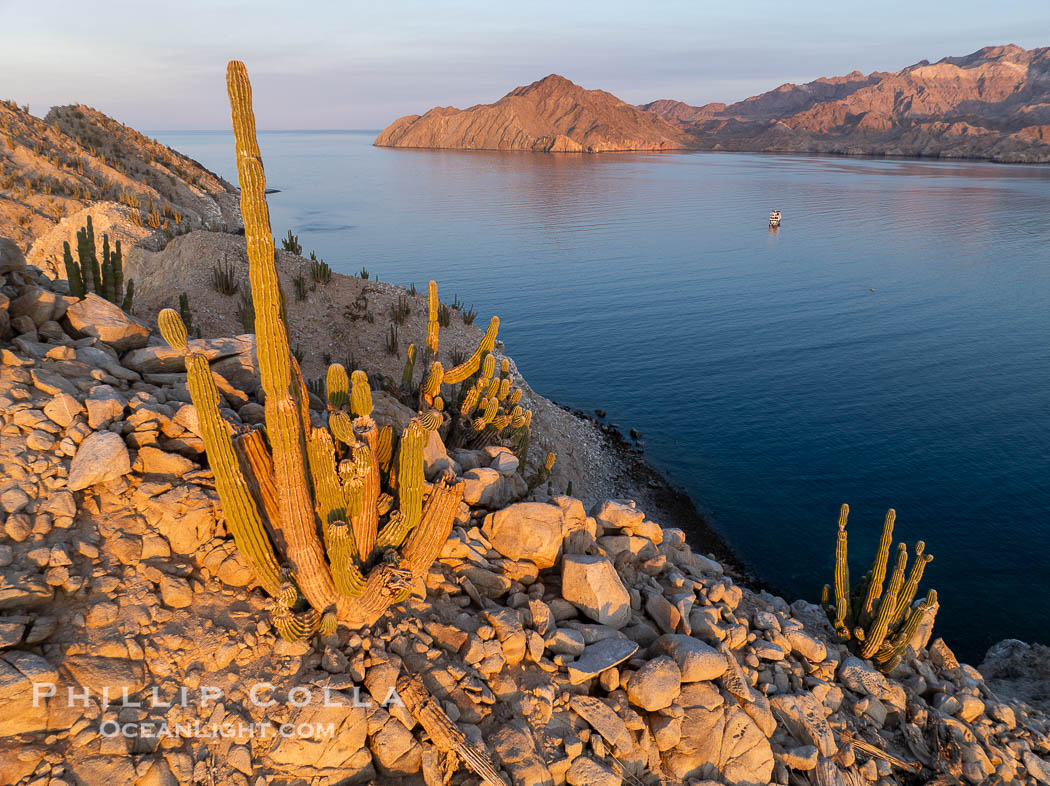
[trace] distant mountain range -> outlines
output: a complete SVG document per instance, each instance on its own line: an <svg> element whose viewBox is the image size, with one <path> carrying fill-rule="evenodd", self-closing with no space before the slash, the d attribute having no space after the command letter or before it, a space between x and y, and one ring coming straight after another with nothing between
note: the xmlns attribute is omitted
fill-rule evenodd
<svg viewBox="0 0 1050 786"><path fill-rule="evenodd" d="M461 110L446 106L396 120L375 139L377 146L541 151L548 152L658 151L689 149L785 152L817 152L991 159L1001 162L1050 163L1050 48L1026 50L1010 45L985 48L964 57L949 57L932 64L926 60L895 72L853 73L840 77L822 78L803 85L788 84L731 105L715 103L697 107L667 98L635 107L602 90L587 90L558 75L553 75L513 91L495 103Z"/></svg>

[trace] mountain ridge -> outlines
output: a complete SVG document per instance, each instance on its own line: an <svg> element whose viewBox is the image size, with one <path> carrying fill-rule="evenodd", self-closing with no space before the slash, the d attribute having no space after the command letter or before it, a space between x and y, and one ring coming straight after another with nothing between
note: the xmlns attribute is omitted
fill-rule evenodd
<svg viewBox="0 0 1050 786"><path fill-rule="evenodd" d="M789 83L732 104L716 103L694 106L670 98L633 106L603 90L586 90L556 73L511 91L496 102L459 109L447 105L398 119L377 136L376 146L571 152L642 151L698 149L761 152L797 152L989 159L1003 162L1050 163L1050 47L1028 50L1011 44L985 47L967 55L945 57L933 63L925 59L895 71L853 72L839 76L823 77L801 85Z"/></svg>

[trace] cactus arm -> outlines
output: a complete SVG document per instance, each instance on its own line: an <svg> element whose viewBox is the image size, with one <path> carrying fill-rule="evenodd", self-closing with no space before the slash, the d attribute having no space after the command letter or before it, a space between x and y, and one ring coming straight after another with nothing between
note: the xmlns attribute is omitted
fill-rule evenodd
<svg viewBox="0 0 1050 786"><path fill-rule="evenodd" d="M445 372L444 377L445 384L452 385L457 384L473 374L479 369L483 356L492 351L494 347L499 325L499 318L493 315L486 332L474 353L462 363Z"/></svg>
<svg viewBox="0 0 1050 786"><path fill-rule="evenodd" d="M411 531L403 549L403 554L415 577L424 576L440 552L451 531L455 515L462 499L463 487L461 482L450 485L443 481L434 485L423 512L419 526Z"/></svg>
<svg viewBox="0 0 1050 786"><path fill-rule="evenodd" d="M124 297L123 268L122 250L120 240L115 240L114 249L111 261L111 271L113 283L114 296L113 303L121 303Z"/></svg>
<svg viewBox="0 0 1050 786"><path fill-rule="evenodd" d="M415 344L409 344L406 355L406 361L402 374L401 387L406 391L411 391L414 372L414 368L416 357L416 349Z"/></svg>
<svg viewBox="0 0 1050 786"><path fill-rule="evenodd" d="M278 564L254 499L240 467L226 423L219 412L219 394L211 374L207 359L203 354L188 350L185 327L175 311L166 308L157 318L163 336L175 350L184 353L187 372L187 385L198 416L203 439L228 527L238 548L248 561L260 583L267 592L274 593L280 584Z"/></svg>
<svg viewBox="0 0 1050 786"><path fill-rule="evenodd" d="M331 524L327 531L328 537L326 544L331 563L334 582L339 593L351 597L359 597L365 588L365 581L356 565L356 548L352 534L347 524L343 521L336 521Z"/></svg>
<svg viewBox="0 0 1050 786"><path fill-rule="evenodd" d="M915 558L909 574L908 579L900 593L896 606L894 615L891 619L891 629L898 625L904 618L914 599L926 565L933 560L932 555L924 554L925 546L924 541L917 541L915 548Z"/></svg>
<svg viewBox="0 0 1050 786"><path fill-rule="evenodd" d="M283 639L294 642L303 641L310 638L319 628L322 614L313 608L297 614L283 605L275 604L271 609L271 622Z"/></svg>
<svg viewBox="0 0 1050 786"><path fill-rule="evenodd" d="M840 639L848 639L851 622L849 618L849 578L847 533L846 528L850 506L843 504L840 509L835 555L835 572L834 577L835 599L835 616L832 621Z"/></svg>
<svg viewBox="0 0 1050 786"><path fill-rule="evenodd" d="M345 369L341 364L331 364L328 369L326 376L326 390L329 407L338 410L345 406L349 400L349 379Z"/></svg>
<svg viewBox="0 0 1050 786"><path fill-rule="evenodd" d="M916 608L912 612L906 622L894 636L883 644L875 655L875 659L882 671L891 671L900 661L905 653L908 646L927 614L931 612L935 613L937 602L937 594L935 590L930 590L925 600Z"/></svg>
<svg viewBox="0 0 1050 786"><path fill-rule="evenodd" d="M346 519L346 503L342 487L336 474L335 449L331 434L327 430L320 428L312 428L307 440L307 453L314 485L317 512L322 525L322 531L327 532L328 526L334 521Z"/></svg>
<svg viewBox="0 0 1050 786"><path fill-rule="evenodd" d="M381 489L381 480L378 463L375 457L378 447L378 429L370 417L360 418L356 421L364 427L360 429L364 443L358 454L364 466L361 476L360 510L352 516L352 527L360 559L367 561L371 556L375 545L379 520L377 505Z"/></svg>
<svg viewBox="0 0 1050 786"><path fill-rule="evenodd" d="M437 285L435 281L431 280L428 284L428 328L426 345L431 357L436 358L438 354L439 340L439 326L438 317L439 303L438 298Z"/></svg>
<svg viewBox="0 0 1050 786"><path fill-rule="evenodd" d="M895 509L888 509L884 521L883 529L863 604L860 611L859 620L862 625L867 625L875 614L875 607L881 596L891 547L895 517Z"/></svg>
<svg viewBox="0 0 1050 786"><path fill-rule="evenodd" d="M266 394L265 413L268 435L273 449L274 477L279 493L281 528L287 542L287 555L304 596L315 609L326 609L334 600L336 593L317 534L304 457L302 413L297 406L298 391L293 385L293 368L283 313L283 303L274 261L274 248L265 196L265 177L255 132L255 122L251 104L251 89L244 63L232 60L228 67L227 80L236 147L238 176L241 192L241 207L249 259L249 274L255 314L256 349L262 386Z"/></svg>
<svg viewBox="0 0 1050 786"><path fill-rule="evenodd" d="M419 524L422 511L424 479L423 460L423 453L429 434L423 426L418 418L413 418L402 434L400 449L398 471L399 510L409 532Z"/></svg>
<svg viewBox="0 0 1050 786"><path fill-rule="evenodd" d="M279 523L279 506L276 487L274 483L272 459L264 443L262 430L253 430L234 436L233 443L241 462L242 469L255 498L261 501L262 509L265 514L264 523L270 523L272 535Z"/></svg>
<svg viewBox="0 0 1050 786"><path fill-rule="evenodd" d="M356 370L351 376L350 406L354 415L360 417L367 417L371 415L373 404L370 387L367 375L364 371Z"/></svg>
<svg viewBox="0 0 1050 786"><path fill-rule="evenodd" d="M898 547L895 567L886 590L880 599L876 616L873 624L867 634L861 654L862 657L869 658L875 655L887 635L892 617L896 610L897 599L903 584L907 558L907 549L902 542Z"/></svg>
<svg viewBox="0 0 1050 786"><path fill-rule="evenodd" d="M134 286L134 279L129 279L124 297L121 304L121 308L127 313L131 314L133 306Z"/></svg>
<svg viewBox="0 0 1050 786"><path fill-rule="evenodd" d="M68 241L63 243L63 260L70 289L70 295L79 298L83 298L86 294L79 264L73 259L70 247Z"/></svg>

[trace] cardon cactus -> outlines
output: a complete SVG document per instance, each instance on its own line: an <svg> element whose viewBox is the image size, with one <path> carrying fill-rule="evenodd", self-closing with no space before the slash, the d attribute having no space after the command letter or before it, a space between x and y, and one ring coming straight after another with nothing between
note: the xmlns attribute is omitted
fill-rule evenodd
<svg viewBox="0 0 1050 786"><path fill-rule="evenodd" d="M886 514L881 538L872 568L850 592L849 580L846 525L849 511L848 505L841 505L835 556L834 598L831 586L825 585L821 603L840 640L848 642L850 648L861 657L872 658L880 669L890 672L900 662L917 630L928 614L932 620L938 608L936 590L930 590L924 600L912 607L926 564L934 558L925 552L925 545L921 540L916 543L914 561L906 579L907 549L904 543L897 544L894 568L889 581L885 584L896 513L892 508Z"/></svg>
<svg viewBox="0 0 1050 786"><path fill-rule="evenodd" d="M133 281L129 280L126 295L124 291L122 251L120 241L116 241L111 251L108 234L103 234L103 257L101 265L97 257L93 224L90 214L85 225L77 233L77 260L74 259L68 242L63 242L63 260L71 295L82 299L90 290L127 311L131 310L133 291Z"/></svg>
<svg viewBox="0 0 1050 786"><path fill-rule="evenodd" d="M449 447L476 448L487 445L502 444L513 448L523 466L527 457L532 413L519 405L522 395L521 389L514 387L508 359L502 358L498 368L493 352L499 327L499 317L492 317L485 333L472 355L456 365L446 369L437 359L440 342L440 330L438 289L435 281L430 281L427 289L428 315L425 357L429 359L429 365L423 372L418 387L413 380L417 356L415 345L411 345L398 393L405 402L417 406L421 411L436 410L446 412L448 426L442 433Z"/></svg>
<svg viewBox="0 0 1050 786"><path fill-rule="evenodd" d="M333 631L337 622L351 627L372 624L389 606L407 597L414 584L427 572L447 538L462 495L461 485L446 477L429 486L423 480L423 450L433 418L413 418L401 436L396 467L391 467L392 434L378 428L371 416L372 404L367 375L356 370L350 379L340 365L331 366L327 376L328 428L311 423L306 387L288 342L265 193L265 179L256 136L248 75L242 62L232 61L227 71L255 320L256 347L261 385L265 395L265 438L260 430L238 433L219 415L220 400L205 356L187 341L185 326L175 310L165 309L157 319L165 339L185 356L189 389L201 422L202 435L229 530L262 587L272 596L271 619L283 637L295 639Z"/></svg>

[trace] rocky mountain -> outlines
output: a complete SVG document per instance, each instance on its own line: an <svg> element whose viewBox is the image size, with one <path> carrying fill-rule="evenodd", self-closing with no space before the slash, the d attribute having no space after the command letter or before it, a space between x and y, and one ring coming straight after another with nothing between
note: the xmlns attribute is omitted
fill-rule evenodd
<svg viewBox="0 0 1050 786"><path fill-rule="evenodd" d="M1010 45L988 47L963 57L946 57L932 64L925 60L895 72L851 73L842 77L824 78L802 85L788 84L731 105L713 104L697 107L665 99L641 106L687 131L699 148L745 151L818 152L971 158L1033 163L1050 161L1050 48L1026 50Z"/></svg>
<svg viewBox="0 0 1050 786"><path fill-rule="evenodd" d="M47 236L65 218L79 213L89 204L109 203L124 216L127 230L143 239L156 235L158 240L205 226L216 229L239 227L236 188L194 161L89 107L78 105L52 108L43 120L10 101L0 103L0 236L6 236L25 248L33 240ZM63 232L61 237L45 244L61 253L61 240L73 240ZM83 216L78 215L72 233L83 224Z"/></svg>
<svg viewBox="0 0 1050 786"><path fill-rule="evenodd" d="M696 143L683 130L654 113L643 111L602 90L587 90L560 76L553 74L526 86L516 88L494 104L478 105L462 110L451 107L435 107L423 115L409 115L396 120L377 137L375 145L388 147L523 150L539 152L597 152L634 150L657 151L688 148Z"/></svg>

